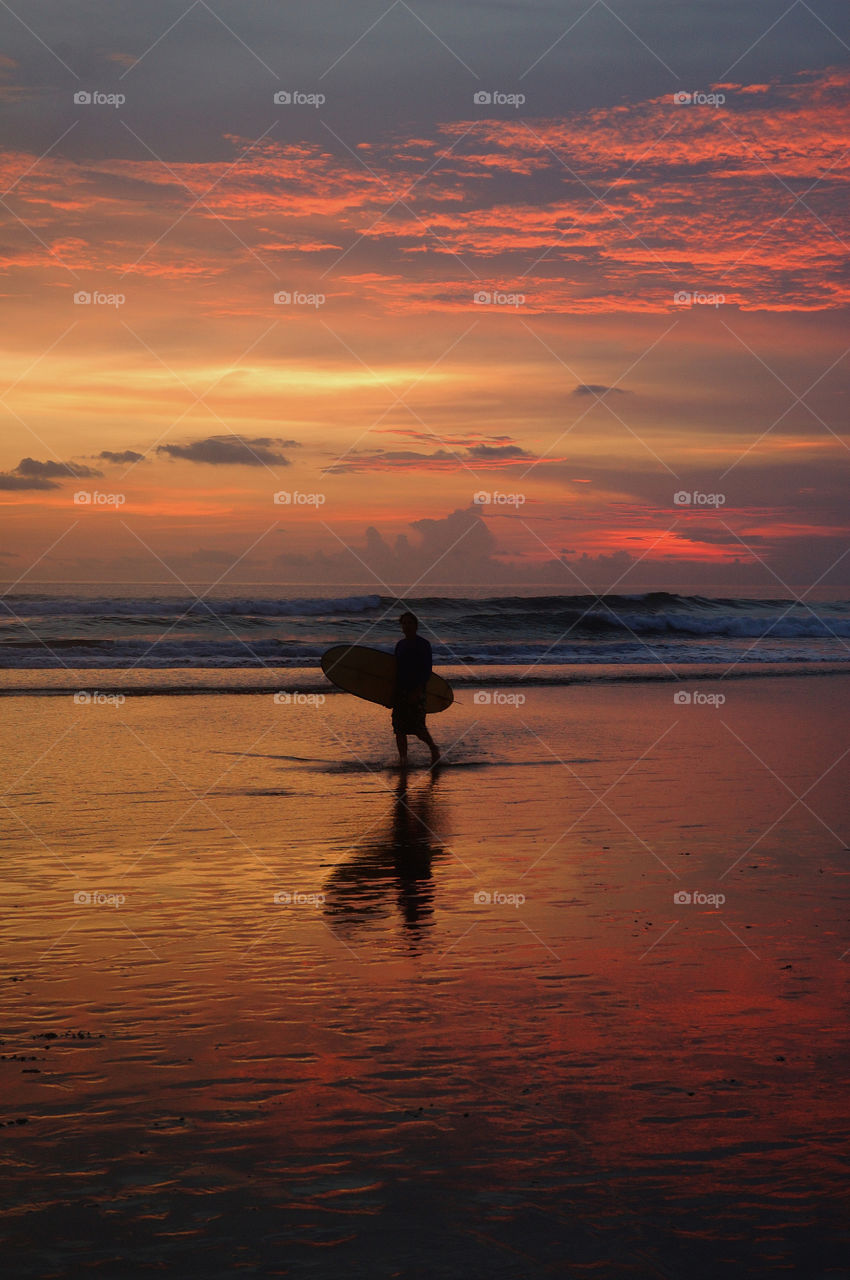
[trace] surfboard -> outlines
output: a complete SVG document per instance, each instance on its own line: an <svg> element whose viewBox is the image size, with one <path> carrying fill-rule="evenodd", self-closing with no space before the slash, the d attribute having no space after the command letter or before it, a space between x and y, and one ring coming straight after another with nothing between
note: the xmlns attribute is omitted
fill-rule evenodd
<svg viewBox="0 0 850 1280"><path fill-rule="evenodd" d="M340 645L327 650L321 657L322 670L329 680L339 688L365 700L387 707L392 707L396 673L396 660L393 654L359 645ZM426 714L434 714L445 710L454 700L452 689L442 677L432 674L427 684L425 706Z"/></svg>

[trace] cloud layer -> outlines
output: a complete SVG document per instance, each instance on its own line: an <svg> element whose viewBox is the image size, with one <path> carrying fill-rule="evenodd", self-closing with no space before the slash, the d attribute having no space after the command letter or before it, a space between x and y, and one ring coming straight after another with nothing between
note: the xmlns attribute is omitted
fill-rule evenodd
<svg viewBox="0 0 850 1280"><path fill-rule="evenodd" d="M299 283L389 311L474 310L476 293L516 297L525 314L670 311L677 293L713 292L736 308L808 311L847 305L849 286L846 268L850 72L836 67L763 84L727 83L711 87L723 105L676 104L675 95L570 114L563 118L468 118L439 125L430 136L399 137L329 146L230 136L230 159L163 164L159 159L102 159L81 164L59 157L7 152L1 159L0 180L15 187L10 203L25 224L13 227L2 262L13 275L22 270L113 271L130 287L142 280L230 284L231 298L219 297L217 311L258 311L260 285L265 313L274 279Z"/></svg>

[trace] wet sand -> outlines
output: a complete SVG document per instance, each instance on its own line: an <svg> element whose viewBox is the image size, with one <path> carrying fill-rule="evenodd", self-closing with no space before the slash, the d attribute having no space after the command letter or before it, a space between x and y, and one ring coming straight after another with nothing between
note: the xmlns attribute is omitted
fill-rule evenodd
<svg viewBox="0 0 850 1280"><path fill-rule="evenodd" d="M690 703L676 702L669 684L529 689L524 703L462 691L463 703L431 723L449 761L438 773L395 770L387 713L340 696L317 706L263 696L130 697L123 703L75 704L71 697L5 699L3 855L2 1237L11 1275L271 1275L409 1277L850 1275L846 1205L848 1036L848 677L730 682L721 707L702 700L720 687L684 684Z"/></svg>

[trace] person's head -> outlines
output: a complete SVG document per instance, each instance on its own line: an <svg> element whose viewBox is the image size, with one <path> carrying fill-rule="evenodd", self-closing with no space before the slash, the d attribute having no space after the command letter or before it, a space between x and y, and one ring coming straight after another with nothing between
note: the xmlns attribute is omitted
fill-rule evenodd
<svg viewBox="0 0 850 1280"><path fill-rule="evenodd" d="M408 611L400 615L399 623L406 637L409 638L415 636L418 628L418 619L412 612Z"/></svg>

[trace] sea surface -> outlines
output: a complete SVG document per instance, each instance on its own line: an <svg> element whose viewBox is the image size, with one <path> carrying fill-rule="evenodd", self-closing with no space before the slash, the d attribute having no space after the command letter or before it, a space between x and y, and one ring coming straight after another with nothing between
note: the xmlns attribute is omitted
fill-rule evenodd
<svg viewBox="0 0 850 1280"><path fill-rule="evenodd" d="M321 653L331 645L349 642L390 649L399 635L397 614L409 608L421 617L421 631L433 644L435 666L453 668L458 681L469 668L516 669L517 679L544 672L550 684L568 680L575 667L675 667L681 664L700 664L724 668L770 664L846 663L850 655L850 601L724 598L654 592L632 595L563 595L474 598L431 597L398 599L370 594L300 598L220 595L133 595L125 592L108 595L7 594L0 598L0 669L130 671L317 668Z"/></svg>

